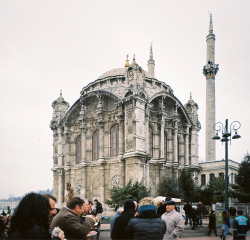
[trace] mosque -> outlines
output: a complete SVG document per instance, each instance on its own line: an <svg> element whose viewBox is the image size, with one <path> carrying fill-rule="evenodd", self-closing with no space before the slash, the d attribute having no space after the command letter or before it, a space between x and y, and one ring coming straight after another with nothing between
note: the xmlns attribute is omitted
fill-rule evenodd
<svg viewBox="0 0 250 240"><path fill-rule="evenodd" d="M147 71L141 68L134 57L131 64L127 58L124 67L107 71L94 81L90 83L81 90L79 99L70 107L68 102L64 100L62 93L52 104L53 114L50 126L53 132L53 189L59 205L63 203L67 193L66 186L70 183L76 196L89 199L97 198L102 202L109 197L109 190L116 186L124 187L129 181L141 181L152 190L152 195L157 195L157 187L162 176L178 176L183 168L190 170L197 184L204 185L209 181L209 177L216 176L224 172L223 161L215 161L215 144L210 136L214 134L213 127L215 120L215 76L218 70L218 65L214 62L215 37L213 30L212 16L210 16L209 33L207 37L207 63L204 67L203 72L206 78L207 105L206 132L206 162L199 164L198 137L201 126L198 116L198 105L191 97L186 104L181 103L170 86L164 82L157 79L154 73L155 62L153 58L153 50L151 44ZM232 172L237 172L236 164L233 160L230 168Z"/></svg>

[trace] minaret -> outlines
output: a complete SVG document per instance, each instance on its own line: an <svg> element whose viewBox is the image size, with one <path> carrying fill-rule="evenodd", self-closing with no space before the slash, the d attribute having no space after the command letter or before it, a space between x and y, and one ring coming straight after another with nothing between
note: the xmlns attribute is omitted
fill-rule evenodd
<svg viewBox="0 0 250 240"><path fill-rule="evenodd" d="M148 72L149 76L153 78L155 77L154 75L154 71L155 61L153 59L152 42L150 48L150 54L148 62Z"/></svg>
<svg viewBox="0 0 250 240"><path fill-rule="evenodd" d="M206 79L206 137L205 135L206 141L206 161L212 161L216 160L216 153L215 142L212 138L214 135L214 129L213 129L215 122L215 76L219 68L218 69L218 64L215 64L215 36L213 33L213 29L212 14L210 13L209 33L206 38L207 46L207 55L206 64L203 68L203 74L205 75Z"/></svg>

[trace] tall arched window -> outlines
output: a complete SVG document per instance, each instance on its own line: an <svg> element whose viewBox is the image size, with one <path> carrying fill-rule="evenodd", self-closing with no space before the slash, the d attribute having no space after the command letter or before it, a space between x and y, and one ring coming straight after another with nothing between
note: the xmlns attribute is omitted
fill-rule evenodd
<svg viewBox="0 0 250 240"><path fill-rule="evenodd" d="M148 145L149 143L149 154L152 158L153 156L153 131L151 127L149 125L149 138L148 141L149 139Z"/></svg>
<svg viewBox="0 0 250 240"><path fill-rule="evenodd" d="M164 137L164 146L165 150L164 148L165 152L165 161L169 160L166 158L168 157L167 152L168 148L167 147L168 140L167 142L167 135L165 132Z"/></svg>
<svg viewBox="0 0 250 240"><path fill-rule="evenodd" d="M220 172L219 175L220 178L224 179L224 172Z"/></svg>
<svg viewBox="0 0 250 240"><path fill-rule="evenodd" d="M92 140L92 160L94 161L99 159L99 131L97 130L93 133Z"/></svg>
<svg viewBox="0 0 250 240"><path fill-rule="evenodd" d="M214 173L210 173L209 175L209 179L210 181L215 178L215 174Z"/></svg>
<svg viewBox="0 0 250 240"><path fill-rule="evenodd" d="M112 156L110 157L117 157L119 152L119 126L120 125L116 124L111 128L110 135L111 151L110 155Z"/></svg>
<svg viewBox="0 0 250 240"><path fill-rule="evenodd" d="M203 174L201 176L201 185L206 185L206 176L207 175Z"/></svg>
<svg viewBox="0 0 250 240"><path fill-rule="evenodd" d="M79 164L81 160L81 135L79 135L76 139L76 164Z"/></svg>

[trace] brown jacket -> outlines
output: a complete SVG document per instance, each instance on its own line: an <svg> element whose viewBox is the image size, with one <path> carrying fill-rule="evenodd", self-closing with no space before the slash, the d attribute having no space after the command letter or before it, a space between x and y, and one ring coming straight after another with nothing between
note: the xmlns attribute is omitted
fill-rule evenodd
<svg viewBox="0 0 250 240"><path fill-rule="evenodd" d="M85 239L86 236L89 232L94 224L94 220L88 217L86 218L83 224L80 222L79 217L72 212L66 208L63 207L55 217L54 217L50 226L50 234L56 226L57 227L58 227L64 231L65 237L65 238L69 240L78 239Z"/></svg>

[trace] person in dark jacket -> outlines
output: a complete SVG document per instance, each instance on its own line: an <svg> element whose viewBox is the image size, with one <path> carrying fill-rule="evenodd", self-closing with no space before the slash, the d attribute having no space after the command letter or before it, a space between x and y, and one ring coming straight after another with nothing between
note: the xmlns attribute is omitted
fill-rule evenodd
<svg viewBox="0 0 250 240"><path fill-rule="evenodd" d="M7 216L5 215L0 215L0 240L4 240L5 239L5 235L6 223L5 223L7 219Z"/></svg>
<svg viewBox="0 0 250 240"><path fill-rule="evenodd" d="M139 204L138 215L134 218L132 218L129 222L126 230L128 237L128 239L141 240L155 239L159 240L163 239L163 237L166 231L166 223L157 213L157 208L154 204L154 202L152 198L146 197L141 200Z"/></svg>
<svg viewBox="0 0 250 240"><path fill-rule="evenodd" d="M126 231L126 226L127 228L128 223L135 215L135 205L133 201L134 200L129 199L124 202L124 210L119 217L116 218L114 224L111 234L111 236L112 240L121 239L125 239L127 240L128 238Z"/></svg>
<svg viewBox="0 0 250 240"><path fill-rule="evenodd" d="M21 200L12 218L11 223L8 239L51 239L51 235L49 234L48 227L50 206L49 201L46 197L36 193L29 193ZM61 233L58 237L62 240L64 239L64 233L62 230Z"/></svg>
<svg viewBox="0 0 250 240"><path fill-rule="evenodd" d="M197 208L197 206L194 206L192 209L190 214L192 219L193 227L192 225L192 229L193 231L198 224L199 226L199 216Z"/></svg>
<svg viewBox="0 0 250 240"><path fill-rule="evenodd" d="M102 204L97 200L99 199L95 199L94 202L96 206L95 211L95 215L101 214L103 211Z"/></svg>
<svg viewBox="0 0 250 240"><path fill-rule="evenodd" d="M211 210L211 212L209 216L209 226L208 224L209 230L208 235L209 237L212 231L213 230L215 234L216 238L217 236L216 226L215 211Z"/></svg>
<svg viewBox="0 0 250 240"><path fill-rule="evenodd" d="M229 211L226 209L223 210L223 216L222 214L223 218L223 223L224 233L221 234L220 237L221 238L224 240L226 239L226 236L229 231L230 223Z"/></svg>
<svg viewBox="0 0 250 240"><path fill-rule="evenodd" d="M197 210L199 217L200 221L199 219L200 223L199 224L202 228L203 220L203 216L205 211L205 207L203 203L200 201L199 201L197 206Z"/></svg>
<svg viewBox="0 0 250 240"><path fill-rule="evenodd" d="M188 219L189 220L190 228L192 225L192 219L191 215L192 211L192 202L187 202L184 206L184 208L183 208L185 212L186 219L185 220L185 225L189 224L188 223Z"/></svg>
<svg viewBox="0 0 250 240"><path fill-rule="evenodd" d="M249 222L248 218L247 218L243 216L243 212L242 210L238 210L238 217L236 217L233 223L233 228L234 240L246 240L247 231L249 230Z"/></svg>

